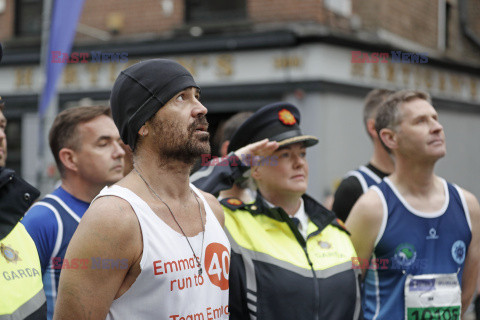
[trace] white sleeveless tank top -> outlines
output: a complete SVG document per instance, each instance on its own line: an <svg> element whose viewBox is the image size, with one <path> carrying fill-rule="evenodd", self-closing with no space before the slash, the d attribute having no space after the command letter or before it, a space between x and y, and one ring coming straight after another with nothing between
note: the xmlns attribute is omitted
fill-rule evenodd
<svg viewBox="0 0 480 320"><path fill-rule="evenodd" d="M230 244L222 228L205 199L195 186L189 185L203 202L206 212L206 219L203 251L201 255L202 275L198 275L198 267L192 252L184 235L173 230L158 217L144 201L129 189L114 185L103 189L97 197L108 196L117 196L129 202L137 217L141 228L143 241L143 253L140 263L141 271L136 280L128 290L120 297L113 301L106 319L166 319L170 320L193 319L229 319L228 296L228 279L230 263ZM198 235L188 238L197 257L202 249L202 231Z"/></svg>

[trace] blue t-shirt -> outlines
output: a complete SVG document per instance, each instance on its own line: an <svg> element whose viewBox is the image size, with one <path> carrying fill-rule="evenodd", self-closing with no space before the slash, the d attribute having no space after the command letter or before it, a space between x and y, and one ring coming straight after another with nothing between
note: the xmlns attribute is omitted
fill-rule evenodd
<svg viewBox="0 0 480 320"><path fill-rule="evenodd" d="M417 211L408 204L387 177L379 185L372 187L384 200L385 208L382 226L377 239L372 257L375 261L374 267L367 270L363 289L362 302L365 319L404 319L405 308L404 287L407 275L436 274L456 273L461 285L462 276L467 252L471 239L471 232L470 219L463 195L460 189L456 186L443 181L446 196L444 206L436 213L425 213Z"/></svg>
<svg viewBox="0 0 480 320"><path fill-rule="evenodd" d="M88 208L90 204L74 197L61 187L59 187L40 201L34 204L27 212L25 216L21 221L32 238L36 245L40 260L41 265L44 288L47 299L48 319L52 319L54 307L56 299L61 269L66 251L69 243L83 215Z"/></svg>

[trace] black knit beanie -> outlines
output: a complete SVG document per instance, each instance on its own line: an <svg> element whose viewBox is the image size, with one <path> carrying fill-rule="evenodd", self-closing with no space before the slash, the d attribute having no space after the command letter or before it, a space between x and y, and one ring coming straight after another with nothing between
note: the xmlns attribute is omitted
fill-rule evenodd
<svg viewBox="0 0 480 320"><path fill-rule="evenodd" d="M129 145L133 151L136 144L138 131L147 121L177 93L187 88L192 87L199 88L189 71L175 61L164 59L153 59L140 62L122 71L115 81L110 98L110 103L113 119L118 129L123 142Z"/></svg>

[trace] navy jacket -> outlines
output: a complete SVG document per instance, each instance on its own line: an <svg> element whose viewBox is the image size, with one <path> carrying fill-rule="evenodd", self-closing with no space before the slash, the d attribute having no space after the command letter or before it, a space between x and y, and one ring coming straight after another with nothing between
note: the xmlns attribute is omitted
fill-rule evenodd
<svg viewBox="0 0 480 320"><path fill-rule="evenodd" d="M0 167L0 240L6 237L22 217L27 210L39 196L41 194L38 190L16 175L13 170L2 167Z"/></svg>

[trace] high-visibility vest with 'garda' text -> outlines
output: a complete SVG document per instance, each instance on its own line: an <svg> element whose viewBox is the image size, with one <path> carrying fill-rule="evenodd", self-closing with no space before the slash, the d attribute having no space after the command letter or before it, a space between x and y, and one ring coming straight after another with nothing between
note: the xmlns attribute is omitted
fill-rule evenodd
<svg viewBox="0 0 480 320"><path fill-rule="evenodd" d="M38 319L45 318L41 315L46 309L46 301L43 289L41 270L39 259L35 244L21 223L18 223L15 227L4 239L0 240L0 320L8 319L11 320L23 319L29 316L37 320L36 314L39 315Z"/></svg>

